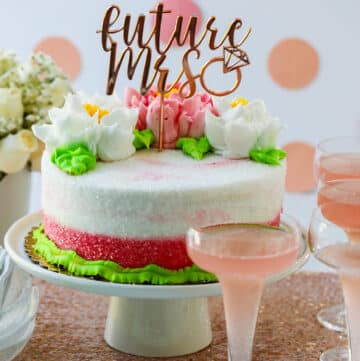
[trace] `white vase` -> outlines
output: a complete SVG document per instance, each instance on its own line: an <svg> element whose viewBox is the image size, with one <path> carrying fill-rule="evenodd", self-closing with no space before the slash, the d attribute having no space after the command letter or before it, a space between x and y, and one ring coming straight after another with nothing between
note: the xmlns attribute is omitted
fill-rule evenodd
<svg viewBox="0 0 360 361"><path fill-rule="evenodd" d="M27 170L24 170L15 174L8 175L0 181L0 245L2 245L4 236L9 227L17 220L28 213L31 188L31 172Z"/></svg>

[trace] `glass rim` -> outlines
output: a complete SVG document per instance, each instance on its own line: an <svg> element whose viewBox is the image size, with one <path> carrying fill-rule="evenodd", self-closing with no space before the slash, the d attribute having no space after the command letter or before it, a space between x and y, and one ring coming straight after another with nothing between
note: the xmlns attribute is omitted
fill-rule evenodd
<svg viewBox="0 0 360 361"><path fill-rule="evenodd" d="M360 227L349 227L340 225L329 219L323 215L322 211L328 204L336 204L336 202L327 202L313 209L313 210L308 231L308 247L312 255L320 262L333 269L338 272L339 270L342 272L351 272L356 271L356 273L360 273L360 267L347 266L343 267L329 261L325 258L322 257L321 252L328 247L338 245L347 245L360 247L360 243L351 241L348 234L353 232L357 234L360 232ZM336 233L335 234L331 234L335 229Z"/></svg>
<svg viewBox="0 0 360 361"><path fill-rule="evenodd" d="M275 275L270 276L267 281L267 283L270 283L278 281L283 278L297 271L304 266L304 265L308 260L311 254L309 248L308 235L307 228L302 224L296 218L285 212L280 212L280 222L282 221L281 217L284 216L295 223L298 231L298 251L297 258L294 264L288 269ZM194 227L189 229L186 235L187 236L189 231L195 231ZM186 236L186 246L189 246Z"/></svg>
<svg viewBox="0 0 360 361"><path fill-rule="evenodd" d="M189 228L186 234L186 246L191 248L190 242L188 241L188 237L192 234L200 234L203 229L215 228L223 226L251 226L255 228L264 228L279 232L285 232L290 233L295 235L297 242L297 246L299 254L302 258L306 254L307 250L307 246L306 233L303 226L298 222L296 218L284 212L280 212L280 227L273 226L261 223L229 223L200 227L196 228L196 227ZM248 257L237 256L236 259L248 259L267 258L267 256L254 256ZM281 228L281 225L287 226L292 232L287 232L286 228ZM305 248L304 246L302 243L305 243ZM284 215L284 219L282 219Z"/></svg>
<svg viewBox="0 0 360 361"><path fill-rule="evenodd" d="M342 183L347 184L356 183L354 184L360 183L360 178L336 178L338 179L320 180L319 182L320 190L322 186L328 185L330 186L340 184ZM326 202L328 203L330 202L332 203L333 201Z"/></svg>
<svg viewBox="0 0 360 361"><path fill-rule="evenodd" d="M337 205L338 203L333 201L329 201L314 208L311 216L310 226L312 222L312 220L316 219L317 221L321 221L326 222L329 226L336 227L340 227L335 223L325 217L322 210L327 206L332 204L336 204ZM360 231L360 228L358 228L346 227L346 230L348 231L357 230L355 231Z"/></svg>
<svg viewBox="0 0 360 361"><path fill-rule="evenodd" d="M359 140L359 145L360 143L360 136L359 136L353 135L355 136L336 136L324 139L317 144L316 149L320 151L325 154L330 154L334 153L330 151L326 149L325 148L326 144L329 143L333 142L337 140L344 140L348 139L355 140Z"/></svg>
<svg viewBox="0 0 360 361"><path fill-rule="evenodd" d="M264 223L241 222L232 222L234 221L227 223L217 223L204 226L195 227L189 227L187 233L193 231L191 232L195 232L199 233L203 230L211 229L215 229L222 226L234 226L232 227L241 226L246 226L257 227L261 228L272 229L276 231L283 231L285 230L280 228L280 227ZM281 212L279 213L280 221L280 226L281 224L282 223L291 223L295 224L297 230L301 231L303 227L296 218L285 212ZM291 221L289 222L282 222L282 219L283 216L289 219Z"/></svg>

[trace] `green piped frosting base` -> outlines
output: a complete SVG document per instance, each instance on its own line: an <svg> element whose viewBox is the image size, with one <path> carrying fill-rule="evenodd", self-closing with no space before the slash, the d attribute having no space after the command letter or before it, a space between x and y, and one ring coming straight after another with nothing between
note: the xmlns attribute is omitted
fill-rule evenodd
<svg viewBox="0 0 360 361"><path fill-rule="evenodd" d="M86 260L79 256L75 251L69 250L61 250L50 240L43 231L43 226L40 226L34 230L32 235L35 242L34 246L34 251L52 265L60 266L74 276L87 277L98 277L107 281L116 283L137 284L167 285L186 284L210 283L218 281L213 274L204 271L195 265L178 270L177 271L166 269L156 265L148 265L142 268L124 268L112 261L92 261Z"/></svg>

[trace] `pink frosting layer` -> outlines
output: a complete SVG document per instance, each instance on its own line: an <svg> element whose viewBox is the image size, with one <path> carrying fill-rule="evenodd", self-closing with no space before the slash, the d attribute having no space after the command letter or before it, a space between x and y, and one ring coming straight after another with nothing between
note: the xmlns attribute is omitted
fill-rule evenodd
<svg viewBox="0 0 360 361"><path fill-rule="evenodd" d="M169 269L176 270L190 266L193 264L187 253L185 240L184 236L166 239L132 239L120 238L88 233L69 228L60 224L44 213L43 220L45 233L60 249L69 250L73 250L80 256L88 260L111 260L126 268L136 268L143 267L150 264L154 264ZM280 214L267 224L277 226L279 226Z"/></svg>
<svg viewBox="0 0 360 361"><path fill-rule="evenodd" d="M58 223L49 216L44 215L44 230L47 235L60 249L73 250L80 256L89 260L111 260L126 268L134 268L143 267L149 264L155 264L165 268L175 270L190 266L193 264L187 253L186 249L185 238L181 237L169 239L150 239L142 240L118 238L104 235L92 234L83 232L66 227Z"/></svg>

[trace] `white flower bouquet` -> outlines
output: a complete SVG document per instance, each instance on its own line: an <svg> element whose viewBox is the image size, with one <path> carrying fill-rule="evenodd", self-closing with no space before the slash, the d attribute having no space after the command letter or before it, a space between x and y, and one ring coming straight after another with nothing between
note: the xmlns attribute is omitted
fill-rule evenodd
<svg viewBox="0 0 360 361"><path fill-rule="evenodd" d="M26 64L21 64L14 53L0 50L0 181L5 175L19 172L31 161L33 169L38 169L43 146L34 136L31 130L32 125L50 123L48 112L50 108L63 106L66 95L73 90L68 79L50 58L41 53L33 55Z"/></svg>

